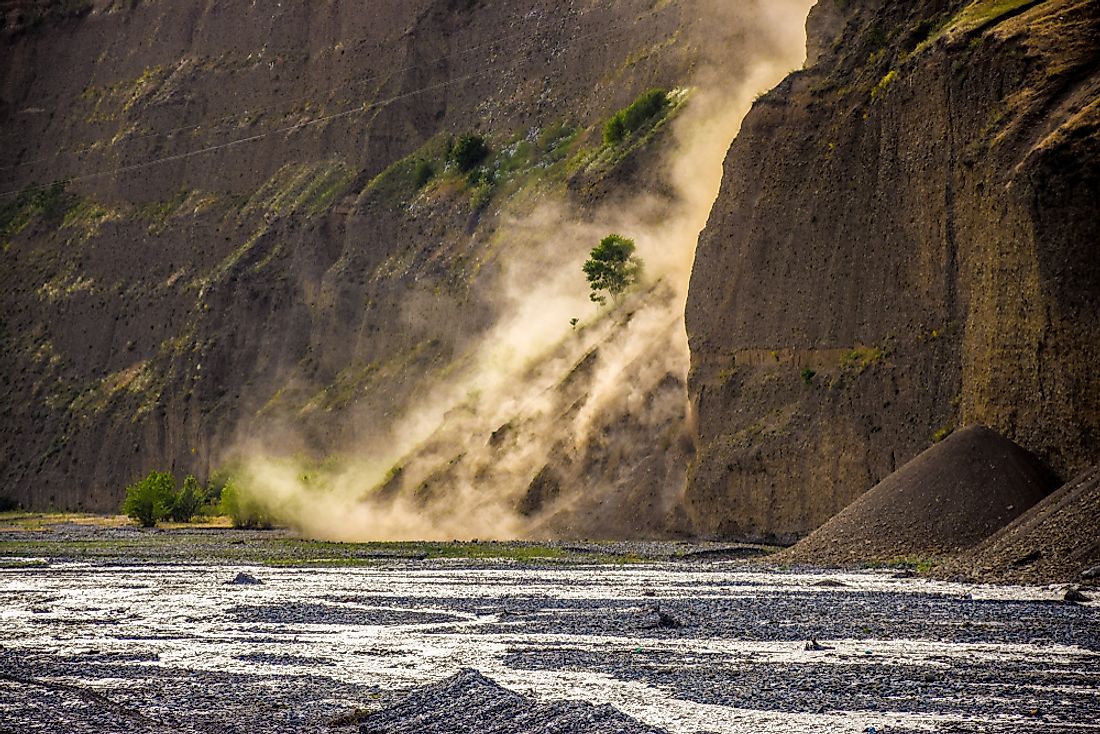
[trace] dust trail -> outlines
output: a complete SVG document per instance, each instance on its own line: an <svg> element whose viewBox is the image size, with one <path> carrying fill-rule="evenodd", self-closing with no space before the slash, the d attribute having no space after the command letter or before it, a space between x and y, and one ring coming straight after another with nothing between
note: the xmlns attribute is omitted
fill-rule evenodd
<svg viewBox="0 0 1100 734"><path fill-rule="evenodd" d="M708 22L742 24L747 36L736 60L705 59L683 111L673 119L662 175L673 195L638 193L582 215L564 201L546 202L533 211L501 211L497 234L527 246L512 246L491 297L500 316L474 347L456 361L450 378L419 398L393 426L388 440L317 468L252 447L242 470L242 486L276 518L312 536L336 540L490 538L549 536L652 536L685 530L676 513L690 455L686 384L689 356L683 316L696 241L718 193L725 154L756 94L773 86L804 59L807 0L786 0L751 3L710 3ZM611 231L633 238L646 265L646 283L614 309L594 310L580 269L592 246Z"/></svg>

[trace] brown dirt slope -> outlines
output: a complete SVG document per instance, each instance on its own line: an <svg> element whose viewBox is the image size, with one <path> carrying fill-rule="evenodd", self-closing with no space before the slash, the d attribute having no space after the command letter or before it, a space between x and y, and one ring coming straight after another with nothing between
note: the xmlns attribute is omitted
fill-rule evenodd
<svg viewBox="0 0 1100 734"><path fill-rule="evenodd" d="M1083 579L1082 572L1100 565L1100 537L1095 528L1096 519L1100 516L1100 464L1084 472L969 552L944 567L943 571L951 576L961 574L985 580L1010 583L1048 583L1056 581L1088 581L1095 585L1100 579Z"/></svg>
<svg viewBox="0 0 1100 734"><path fill-rule="evenodd" d="M783 553L785 561L829 564L881 560L957 552L980 542L1044 498L1058 482L1033 455L988 428L970 426L924 452L883 481L797 545Z"/></svg>

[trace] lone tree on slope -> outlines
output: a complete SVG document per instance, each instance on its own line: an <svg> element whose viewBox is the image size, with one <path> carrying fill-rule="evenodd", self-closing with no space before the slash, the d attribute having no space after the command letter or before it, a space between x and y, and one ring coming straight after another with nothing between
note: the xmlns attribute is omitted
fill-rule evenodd
<svg viewBox="0 0 1100 734"><path fill-rule="evenodd" d="M606 294L610 294L613 300L617 302L622 293L637 283L643 269L643 261L634 254L636 248L633 240L625 238L617 234L611 234L606 237L591 251L589 259L584 263L583 270L592 291L590 295L591 300L602 305L606 303Z"/></svg>

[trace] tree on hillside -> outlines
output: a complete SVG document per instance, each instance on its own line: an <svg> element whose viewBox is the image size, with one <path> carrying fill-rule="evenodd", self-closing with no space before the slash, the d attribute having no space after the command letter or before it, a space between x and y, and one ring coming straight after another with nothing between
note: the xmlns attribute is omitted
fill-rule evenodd
<svg viewBox="0 0 1100 734"><path fill-rule="evenodd" d="M643 269L643 261L634 254L636 248L634 241L616 234L606 236L591 252L589 259L584 263L583 270L591 289L590 300L602 305L606 304L607 293L616 301L630 287L637 283Z"/></svg>

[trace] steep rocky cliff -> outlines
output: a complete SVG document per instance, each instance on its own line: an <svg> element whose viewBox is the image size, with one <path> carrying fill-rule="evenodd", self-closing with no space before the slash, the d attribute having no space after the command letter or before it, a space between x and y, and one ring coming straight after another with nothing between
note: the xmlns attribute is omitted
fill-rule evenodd
<svg viewBox="0 0 1100 734"><path fill-rule="evenodd" d="M592 391L577 386L600 360L624 351L637 302L591 324L587 313L526 313L504 289L529 290L565 259L581 256L603 233L583 226L599 208L646 193L651 199L637 220L659 224L675 198L660 162L674 143L660 123L613 149L602 142L602 121L647 88L682 89L667 116L677 115L703 71L721 61L727 79L780 46L769 12L805 12L805 2L718 4L713 11L682 1L423 0L373 3L27 0L0 4L0 171L0 243L3 247L0 415L0 495L31 507L117 508L124 484L154 468L205 475L251 441L316 460L392 443L403 413L443 382L466 385L462 398L439 402L452 424L478 411L479 448L507 453L520 429L552 436L554 429L522 399L496 423L478 403L480 387L453 377L478 369L485 339L512 317L551 318L568 333L568 318L581 317L576 343L558 353L554 416L584 418L589 439L560 441L524 462L530 495L515 498L523 515L549 512L562 484L608 492L577 516L616 517L615 507L653 505L657 495L681 489L690 446L681 441L687 389L680 369L640 370L634 399L669 406L659 414L632 415L629 403L583 408ZM488 161L468 175L446 164L449 143L475 130L491 147ZM386 492L417 475L408 492L428 492L432 477L448 477L420 452L416 474L407 461L383 468ZM458 443L432 457L446 466L464 461L471 476L494 477ZM544 212L548 201L570 209L572 229ZM666 290L654 283L649 303L671 303ZM579 268L570 260L570 278L583 286ZM373 466L357 491L372 489ZM676 322L662 325L676 341ZM632 436L637 449L618 450Z"/></svg>
<svg viewBox="0 0 1100 734"><path fill-rule="evenodd" d="M821 0L810 14L808 65L756 102L728 156L722 190L699 244L687 310L698 454L688 490L688 512L704 534L791 540L813 529L956 426L985 423L1042 458L1063 478L1094 464L1100 437L1100 292L1100 217L1100 5L1089 0L896 2Z"/></svg>

